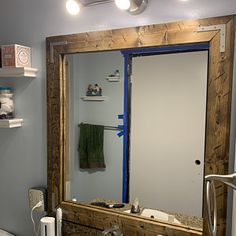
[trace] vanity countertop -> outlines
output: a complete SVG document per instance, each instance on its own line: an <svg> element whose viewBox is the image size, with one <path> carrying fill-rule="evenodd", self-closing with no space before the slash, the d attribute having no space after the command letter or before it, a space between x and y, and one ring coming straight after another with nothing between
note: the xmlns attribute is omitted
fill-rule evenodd
<svg viewBox="0 0 236 236"><path fill-rule="evenodd" d="M203 218L198 217L194 216L189 216L185 214L173 212L161 210L162 209L155 209L162 212L167 213L174 216L177 220L181 222L181 224L185 225L186 226L193 227L199 229L203 229ZM131 209L131 204L125 204L125 206L121 208L111 208L112 210L120 212L124 212ZM119 202L112 200L108 200L100 198L97 198L92 201L93 202L104 202L108 204L116 204ZM139 213L135 213L135 215L140 216L141 213L144 208L141 208L141 212ZM129 214L128 212L127 214ZM133 214L132 212L131 214Z"/></svg>
<svg viewBox="0 0 236 236"><path fill-rule="evenodd" d="M170 213L173 215L183 224L187 226L194 227L194 228L203 229L203 219L199 217L193 216L189 216L184 214L178 213Z"/></svg>

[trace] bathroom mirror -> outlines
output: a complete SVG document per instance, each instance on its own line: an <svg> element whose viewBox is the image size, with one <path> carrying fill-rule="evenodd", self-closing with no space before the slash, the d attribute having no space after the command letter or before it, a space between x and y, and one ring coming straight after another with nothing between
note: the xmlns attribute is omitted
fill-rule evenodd
<svg viewBox="0 0 236 236"><path fill-rule="evenodd" d="M180 218L183 223L191 221L193 226L202 228L202 210L205 127L208 56L208 51L204 49L206 45L201 45L203 49L199 51L199 44L196 51L189 51L195 49L194 45L189 46L189 50L185 52L173 52L174 48L169 48L173 53L153 53L148 52L146 56L138 55L133 55L128 67L133 68L127 81L133 87L124 95L125 59L123 55L126 50L120 51L93 52L65 55L68 74L69 94L69 153L68 158L69 168L66 174L69 178L66 183L66 200L76 199L77 202L90 203L105 202L128 203L132 205L133 200L138 198L141 211L137 214L146 215L144 209L160 209L164 211L175 213L179 219L181 214L185 215L187 219ZM86 151L91 156L95 150L85 150L93 140L86 137L87 133L81 131L82 124L103 125L104 129L103 141L100 143L101 149L104 154L103 167L90 160L92 166L84 166L83 158ZM121 130L117 127L122 124L123 120L118 119L118 114L124 114L124 101L126 96L130 98L129 107L130 129L126 131L129 137L130 152L127 156L123 154L125 136L119 136ZM93 87L96 83L102 90L101 96L85 96L90 83ZM123 166L123 159L128 159L128 165ZM118 210L128 212L127 206ZM131 181L123 182L126 177ZM95 99L105 99L100 102Z"/></svg>
<svg viewBox="0 0 236 236"><path fill-rule="evenodd" d="M179 225L174 222L164 222L160 220L155 220L138 215L133 215L112 209L106 209L80 201L76 202L72 201L73 196L68 193L70 174L68 161L71 150L71 135L71 125L70 115L71 97L70 89L75 87L70 84L70 59L77 54L85 57L94 53L118 51L124 51L124 65L129 65L131 60L135 61L138 54L144 53L150 49L165 52L170 54L181 46L181 52L190 45L207 46L209 54L208 68L208 81L206 85L206 105L204 148L204 175L212 173L223 174L227 173L229 145L229 133L230 115L233 45L234 30L233 28L234 18L229 16L210 19L138 27L133 28L76 34L72 35L58 36L47 38L47 67L48 89L48 177L49 199L48 204L51 215L55 208L60 205L64 211L63 218L66 222L72 222L81 226L101 230L115 223L119 224L125 235L137 235L141 232L152 232L170 235L174 231L176 235L201 235L202 231L191 226ZM218 231L224 236L227 200L226 188L219 184L217 198L220 222ZM199 30L199 26L210 26L213 25L223 25L226 29L226 38L225 50L222 49L222 39L221 30ZM113 73L117 69L122 70L121 66L109 67L105 72L105 77ZM204 223L203 235L207 235L207 225ZM116 127L118 123L113 122L104 125ZM77 121L73 127L74 133L78 131ZM129 79L128 72L123 71L124 78ZM83 93L86 93L85 89L89 84L83 86ZM132 127L127 119L128 130ZM127 135L126 144L131 140ZM141 57L150 59L153 55L146 57ZM91 82L96 82L91 76ZM124 101L129 103L129 97ZM81 103L87 104L79 98ZM129 145L124 150L128 151ZM79 69L85 69L84 65ZM87 184L84 191L88 189ZM135 226L142 224L139 228ZM174 145L170 144L169 149ZM130 84L128 82L126 90Z"/></svg>

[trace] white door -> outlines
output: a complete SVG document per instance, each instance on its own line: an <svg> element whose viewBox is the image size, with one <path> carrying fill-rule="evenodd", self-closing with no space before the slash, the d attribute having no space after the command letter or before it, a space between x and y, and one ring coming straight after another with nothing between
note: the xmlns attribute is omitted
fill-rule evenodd
<svg viewBox="0 0 236 236"><path fill-rule="evenodd" d="M202 213L204 155L207 82L208 51L194 52L134 57L132 61L132 79L130 150L130 201L132 202L135 197L139 197L140 205L144 207L155 208L174 212L178 212L201 217Z"/></svg>

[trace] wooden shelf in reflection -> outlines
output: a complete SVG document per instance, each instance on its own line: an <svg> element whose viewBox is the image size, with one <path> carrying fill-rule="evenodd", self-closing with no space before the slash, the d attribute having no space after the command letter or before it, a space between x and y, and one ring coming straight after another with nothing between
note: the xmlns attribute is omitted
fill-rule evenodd
<svg viewBox="0 0 236 236"><path fill-rule="evenodd" d="M99 102L104 101L108 99L108 97L104 96L84 96L80 98L84 101L98 101Z"/></svg>

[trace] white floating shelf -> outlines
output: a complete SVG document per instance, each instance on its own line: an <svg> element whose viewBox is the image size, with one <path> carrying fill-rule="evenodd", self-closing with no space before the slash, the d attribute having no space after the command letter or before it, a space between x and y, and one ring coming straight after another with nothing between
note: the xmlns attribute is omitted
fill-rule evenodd
<svg viewBox="0 0 236 236"><path fill-rule="evenodd" d="M84 101L103 101L107 100L108 97L104 96L84 96L80 98Z"/></svg>
<svg viewBox="0 0 236 236"><path fill-rule="evenodd" d="M39 70L35 68L23 67L10 67L8 68L0 68L0 77L36 77L36 75L38 71Z"/></svg>
<svg viewBox="0 0 236 236"><path fill-rule="evenodd" d="M120 80L120 76L108 76L106 79L110 82L119 82Z"/></svg>
<svg viewBox="0 0 236 236"><path fill-rule="evenodd" d="M0 128L12 128L21 127L23 123L23 119L19 118L14 118L16 119L0 119Z"/></svg>

